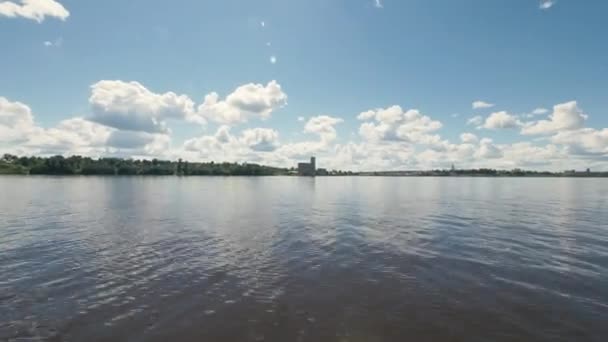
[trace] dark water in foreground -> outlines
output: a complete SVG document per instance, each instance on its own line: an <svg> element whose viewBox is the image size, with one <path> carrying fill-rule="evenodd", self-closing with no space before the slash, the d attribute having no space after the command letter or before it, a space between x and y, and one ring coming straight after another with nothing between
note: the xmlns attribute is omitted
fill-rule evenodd
<svg viewBox="0 0 608 342"><path fill-rule="evenodd" d="M599 179L386 178L206 178L0 177L0 341L427 341L606 341L608 337L608 181Z"/></svg>

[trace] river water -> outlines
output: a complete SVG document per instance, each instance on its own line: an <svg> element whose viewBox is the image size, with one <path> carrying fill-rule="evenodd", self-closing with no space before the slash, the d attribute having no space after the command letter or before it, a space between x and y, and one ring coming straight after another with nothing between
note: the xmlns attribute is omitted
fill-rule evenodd
<svg viewBox="0 0 608 342"><path fill-rule="evenodd" d="M506 178L259 177L20 177L0 176L0 341L502 341L605 341L608 337L608 181L602 179Z"/></svg>

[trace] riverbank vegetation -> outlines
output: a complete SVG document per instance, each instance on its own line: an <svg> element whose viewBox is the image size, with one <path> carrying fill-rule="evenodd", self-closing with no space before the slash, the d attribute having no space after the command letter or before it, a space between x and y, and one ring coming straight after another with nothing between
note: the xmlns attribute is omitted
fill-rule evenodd
<svg viewBox="0 0 608 342"><path fill-rule="evenodd" d="M188 176L192 175L211 176L259 176L296 175L297 171L293 168L283 168L266 166L252 163L240 163L190 162L181 160L175 161L159 160L108 158L100 158L96 159L82 156L21 157L5 153L0 160L0 174L27 175L169 175ZM552 177L608 177L608 172L577 171L571 170L560 172L534 171L517 169L509 170L483 169L462 169L415 171L395 171L357 172L317 169L316 176L385 176L408 177Z"/></svg>
<svg viewBox="0 0 608 342"><path fill-rule="evenodd" d="M101 158L97 159L80 156L65 157L61 156L43 157L21 157L5 154L0 161L0 174L63 175L218 175L223 176L238 175L255 176L278 175L285 175L289 173L289 169L272 167L249 163L216 163L212 162L198 163L188 162L180 160L176 161L157 160L157 159L148 160L112 158Z"/></svg>

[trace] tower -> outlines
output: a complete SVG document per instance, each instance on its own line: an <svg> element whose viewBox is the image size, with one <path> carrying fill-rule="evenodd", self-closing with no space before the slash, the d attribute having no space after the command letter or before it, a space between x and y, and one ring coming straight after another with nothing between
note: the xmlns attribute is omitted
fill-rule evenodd
<svg viewBox="0 0 608 342"><path fill-rule="evenodd" d="M316 159L315 157L311 157L310 162L311 170L313 175L315 174L316 170Z"/></svg>

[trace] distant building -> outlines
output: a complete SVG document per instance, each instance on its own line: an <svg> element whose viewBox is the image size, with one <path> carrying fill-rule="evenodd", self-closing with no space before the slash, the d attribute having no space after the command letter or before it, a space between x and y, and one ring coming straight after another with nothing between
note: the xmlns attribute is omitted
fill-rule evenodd
<svg viewBox="0 0 608 342"><path fill-rule="evenodd" d="M321 176L325 176L329 175L329 171L328 173L327 169L323 168L320 168L316 170L316 175Z"/></svg>
<svg viewBox="0 0 608 342"><path fill-rule="evenodd" d="M315 176L316 170L316 161L315 157L311 157L310 162L311 163L298 163L298 175L301 176Z"/></svg>

